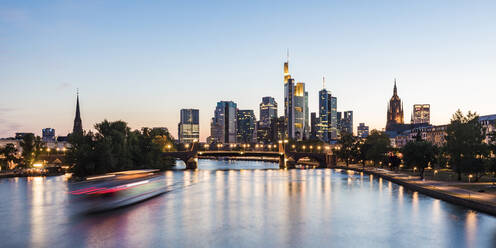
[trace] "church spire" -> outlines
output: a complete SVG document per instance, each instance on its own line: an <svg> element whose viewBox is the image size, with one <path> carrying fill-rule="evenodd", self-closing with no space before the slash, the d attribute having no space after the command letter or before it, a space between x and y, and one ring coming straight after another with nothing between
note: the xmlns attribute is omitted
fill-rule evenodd
<svg viewBox="0 0 496 248"><path fill-rule="evenodd" d="M77 94L76 111L75 116L73 129L73 133L77 133L81 134L83 133L81 117L80 116L79 96L79 91L77 89Z"/></svg>
<svg viewBox="0 0 496 248"><path fill-rule="evenodd" d="M393 95L396 96L397 96L397 90L396 81L396 77L394 80L394 84Z"/></svg>

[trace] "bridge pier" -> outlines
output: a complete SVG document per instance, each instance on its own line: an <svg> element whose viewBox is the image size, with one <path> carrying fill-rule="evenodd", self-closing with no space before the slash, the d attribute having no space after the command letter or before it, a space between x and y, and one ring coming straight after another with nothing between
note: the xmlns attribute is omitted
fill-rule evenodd
<svg viewBox="0 0 496 248"><path fill-rule="evenodd" d="M193 158L189 158L188 160L184 161L186 166L186 169L190 170L194 170L198 168L198 164L197 160L196 160Z"/></svg>

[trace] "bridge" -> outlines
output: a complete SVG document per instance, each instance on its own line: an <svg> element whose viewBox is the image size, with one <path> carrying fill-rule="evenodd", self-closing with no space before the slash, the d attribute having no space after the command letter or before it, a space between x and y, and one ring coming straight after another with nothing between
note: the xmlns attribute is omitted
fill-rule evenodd
<svg viewBox="0 0 496 248"><path fill-rule="evenodd" d="M333 153L323 152L302 152L290 151L280 144L279 147L279 151L269 151L247 150L212 150L198 151L198 144L193 144L187 151L164 152L162 156L171 157L182 160L185 164L187 169L196 169L198 165L198 158L213 157L269 157L278 158L280 168L294 168L300 159L304 158L308 158L318 162L320 168L329 168L336 165Z"/></svg>

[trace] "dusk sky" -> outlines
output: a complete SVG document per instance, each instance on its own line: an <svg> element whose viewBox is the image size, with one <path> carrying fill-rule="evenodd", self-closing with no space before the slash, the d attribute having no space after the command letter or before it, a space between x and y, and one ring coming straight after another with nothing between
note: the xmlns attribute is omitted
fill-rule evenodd
<svg viewBox="0 0 496 248"><path fill-rule="evenodd" d="M477 111L481 115L496 114L496 1L296 1L278 1L0 1L0 137L13 137L15 132L34 132L41 136L41 128L54 127L58 135L66 135L72 128L75 109L76 89L79 88L83 128L88 129L104 119L127 121L132 128L151 127L167 127L176 138L180 108L198 108L200 112L200 135L202 142L210 133L210 123L217 101L234 100L240 109L254 109L258 120L258 107L263 96L274 96L279 105L279 115L283 114L283 63L286 59L286 49L290 51L290 72L297 82L306 82L310 111L318 111L318 92L322 87L322 76L326 77L326 86L338 99L338 111L354 110L354 131L361 121L373 128L385 128L387 103L392 95L394 77L398 80L398 92L404 104L405 121L409 122L413 103L430 103L432 124L446 124L457 109Z"/></svg>

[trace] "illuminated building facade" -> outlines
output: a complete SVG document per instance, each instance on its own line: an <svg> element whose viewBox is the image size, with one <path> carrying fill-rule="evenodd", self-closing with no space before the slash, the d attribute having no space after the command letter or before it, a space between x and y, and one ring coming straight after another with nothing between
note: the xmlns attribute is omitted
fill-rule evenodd
<svg viewBox="0 0 496 248"><path fill-rule="evenodd" d="M337 117L338 115L339 132L341 133L346 132L352 134L353 134L353 111L346 111L342 112L338 112Z"/></svg>
<svg viewBox="0 0 496 248"><path fill-rule="evenodd" d="M305 134L306 128L305 124L308 119L306 116L306 111L308 108L306 103L307 103L305 95L305 83L299 82L295 86L293 102L294 100L294 123L293 127L294 131L294 136L291 137L297 140L301 140L306 136Z"/></svg>
<svg viewBox="0 0 496 248"><path fill-rule="evenodd" d="M271 122L270 129L270 143L276 144L279 140L282 140L286 138L286 127L285 118L286 117L282 116L278 118L274 118Z"/></svg>
<svg viewBox="0 0 496 248"><path fill-rule="evenodd" d="M317 133L317 137L323 141L326 142L337 139L338 132L337 105L337 98L332 96L329 91L324 88L319 93L319 127Z"/></svg>
<svg viewBox="0 0 496 248"><path fill-rule="evenodd" d="M273 118L277 118L277 112L278 108L277 103L273 97L268 96L262 98L262 102L260 104L260 117L259 119L261 123L260 124L261 127L268 127L270 126L270 122Z"/></svg>
<svg viewBox="0 0 496 248"><path fill-rule="evenodd" d="M55 129L51 128L46 128L42 129L42 141L46 143L49 142L55 142L56 137L55 136Z"/></svg>
<svg viewBox="0 0 496 248"><path fill-rule="evenodd" d="M309 111L308 102L308 93L309 92L305 91L305 109L304 107L305 115L304 132L304 139L309 139L310 135L311 127L309 121L310 123L309 115L310 115Z"/></svg>
<svg viewBox="0 0 496 248"><path fill-rule="evenodd" d="M495 144L496 142L496 141L493 141L491 135L492 134L496 132L496 114L492 114L494 115L489 115L481 116L479 117L479 121L482 127L485 131L485 137L483 141L488 144L492 144L491 143Z"/></svg>
<svg viewBox="0 0 496 248"><path fill-rule="evenodd" d="M329 128L330 118L329 120L330 112L330 99L331 95L328 93L326 89L322 89L319 93L319 122L317 132L317 137L321 140L325 142L329 142Z"/></svg>
<svg viewBox="0 0 496 248"><path fill-rule="evenodd" d="M414 104L413 107L412 117L411 122L412 124L416 124L425 123L430 124L430 104Z"/></svg>
<svg viewBox="0 0 496 248"><path fill-rule="evenodd" d="M210 139L212 142L223 143L236 143L237 135L237 104L231 101L221 101L217 103L217 105L211 123L211 135Z"/></svg>
<svg viewBox="0 0 496 248"><path fill-rule="evenodd" d="M368 137L369 133L369 127L364 124L366 123L360 123L358 127L357 128L357 136L360 138L364 138Z"/></svg>
<svg viewBox="0 0 496 248"><path fill-rule="evenodd" d="M294 138L295 136L294 124L295 120L295 108L294 104L295 86L294 80L289 73L289 61L284 63L284 115L286 126L287 126L286 131L286 138Z"/></svg>
<svg viewBox="0 0 496 248"><path fill-rule="evenodd" d="M254 135L255 137L255 126L256 122L254 112L253 110L238 110L237 113L237 142L242 143L253 143L255 140Z"/></svg>
<svg viewBox="0 0 496 248"><path fill-rule="evenodd" d="M195 142L199 140L199 109L180 109L180 121L178 125L178 139L180 143L190 143Z"/></svg>
<svg viewBox="0 0 496 248"><path fill-rule="evenodd" d="M390 100L387 112L387 118L386 131L394 131L398 128L396 127L403 125L404 123L403 105L397 93L396 78L394 81L393 97Z"/></svg>

